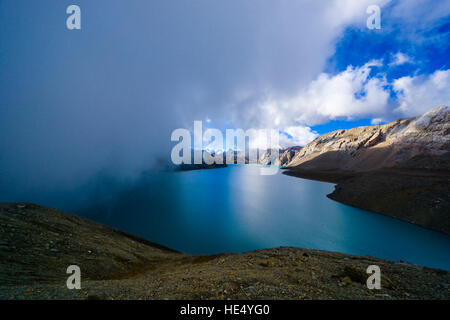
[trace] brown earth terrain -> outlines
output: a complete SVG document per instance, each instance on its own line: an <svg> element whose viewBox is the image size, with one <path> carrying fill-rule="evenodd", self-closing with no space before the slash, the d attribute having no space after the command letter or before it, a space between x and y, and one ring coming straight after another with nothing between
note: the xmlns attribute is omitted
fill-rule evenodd
<svg viewBox="0 0 450 320"><path fill-rule="evenodd" d="M450 108L444 106L435 108L419 117L407 119L401 119L387 124L336 131L322 135L301 149L295 149L295 154L289 162L284 164L286 168L285 174L304 178L337 183L335 190L328 197L336 201L396 218L445 233L450 235Z"/></svg>
<svg viewBox="0 0 450 320"><path fill-rule="evenodd" d="M32 204L0 203L0 299L450 299L450 272L423 267L402 262L393 262L370 257L362 257L332 252L286 247L253 251L241 254L227 253L212 256L183 254L141 238L61 211ZM81 268L82 285L80 290L69 290L66 286L66 268L73 263ZM369 290L366 285L368 275L365 271L369 265L378 265L381 269L381 290Z"/></svg>
<svg viewBox="0 0 450 320"><path fill-rule="evenodd" d="M424 227L445 233L450 235L450 171L446 168L450 163L450 152L442 156L418 156L395 167L378 169L373 171L361 172L304 169L300 167L287 169L284 173L288 175L309 179L337 183L333 192L328 197L339 202L386 215L419 225Z"/></svg>
<svg viewBox="0 0 450 320"><path fill-rule="evenodd" d="M420 117L397 120L387 124L361 127L351 129L334 131L320 136L297 152L290 162L284 164L288 167L300 166L304 169L319 170L333 170L361 172L388 167L394 167L417 156L440 156L450 151L450 107L443 106L432 109Z"/></svg>

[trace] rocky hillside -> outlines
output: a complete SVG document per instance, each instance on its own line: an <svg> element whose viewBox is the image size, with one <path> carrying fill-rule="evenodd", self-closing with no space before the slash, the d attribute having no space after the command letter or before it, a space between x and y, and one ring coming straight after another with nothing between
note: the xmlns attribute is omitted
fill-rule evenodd
<svg viewBox="0 0 450 320"><path fill-rule="evenodd" d="M397 166L418 155L433 155L440 156L450 149L450 107L442 106L433 109L420 117L397 120L388 124L371 126L359 127L351 129L334 131L320 136L304 147L293 147L279 150L279 158L275 161L270 160L273 150L266 150L258 159L258 163L266 165L272 164L289 167L295 167L301 165L304 169L327 170L366 171L380 168Z"/></svg>
<svg viewBox="0 0 450 320"><path fill-rule="evenodd" d="M364 171L387 167L393 167L418 155L441 155L450 150L450 107L441 106L433 109L421 116L416 118L402 119L386 124L334 131L320 136L303 148L286 166L293 167L301 165L305 169L328 170Z"/></svg>
<svg viewBox="0 0 450 320"><path fill-rule="evenodd" d="M332 193L328 197L334 200L347 204L387 215L445 233L450 234L450 171L446 170L425 169L424 167L414 168L416 164L430 168L437 164L447 162L447 167L450 162L450 152L442 156L418 156L408 161L400 168L384 168L350 175L340 180Z"/></svg>
<svg viewBox="0 0 450 320"><path fill-rule="evenodd" d="M253 251L241 254L228 253L209 256L182 254L124 232L57 210L31 204L11 204L0 204L0 299L274 299L449 299L449 288L450 272L428 268L401 262L394 262L368 257L361 257L338 253L287 247ZM68 290L66 286L66 267L74 263L81 268L81 290ZM377 265L382 269L381 290L369 290L366 285L368 265Z"/></svg>
<svg viewBox="0 0 450 320"><path fill-rule="evenodd" d="M387 124L336 131L320 136L302 149L288 164L287 174L295 176L338 183L335 190L329 197L337 201L397 218L449 234L450 228L450 107L437 107L419 117L399 120Z"/></svg>
<svg viewBox="0 0 450 320"><path fill-rule="evenodd" d="M273 162L271 157L274 150L269 149L262 153L258 160L258 164L269 165L287 166L299 153L301 151L302 147L298 146L294 146L286 149L281 149L277 152L279 152L277 159Z"/></svg>
<svg viewBox="0 0 450 320"><path fill-rule="evenodd" d="M334 131L320 136L303 148L286 166L293 167L301 165L304 169L366 171L386 167L393 167L418 155L441 155L450 150L450 107L441 106L433 109L421 116L416 118L402 119L386 124Z"/></svg>
<svg viewBox="0 0 450 320"><path fill-rule="evenodd" d="M112 279L126 277L148 268L152 268L156 264L177 254L175 251L122 231L99 224L93 222L65 212L32 204L16 204L0 203L0 285L32 284L36 282L53 282L66 278L66 268L72 264L80 266L86 279Z"/></svg>

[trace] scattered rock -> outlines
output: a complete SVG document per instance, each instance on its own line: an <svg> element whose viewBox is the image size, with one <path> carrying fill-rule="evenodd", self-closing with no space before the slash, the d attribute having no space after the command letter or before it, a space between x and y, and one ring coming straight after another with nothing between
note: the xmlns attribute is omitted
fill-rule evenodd
<svg viewBox="0 0 450 320"><path fill-rule="evenodd" d="M0 229L8 224L20 231L12 238L15 242L8 244L8 249L20 245L21 250L0 250L0 299L233 299L380 299L449 299L450 273L427 268L422 269L374 258L360 257L331 252L284 247L240 254L227 254L208 256L181 254L132 235L56 210L28 204L26 213L19 213L15 205L0 203ZM362 275L369 264L378 264L382 270L382 292L374 292L361 285ZM65 285L67 278L66 267L75 263L82 266L82 290L67 290ZM292 260L307 259L300 268L292 266ZM4 244L9 232L0 232L0 242ZM46 245L59 251L46 250ZM262 261L261 256L271 257ZM268 268L276 263L276 268ZM263 270L259 262L265 265ZM56 241L55 234L60 234Z"/></svg>

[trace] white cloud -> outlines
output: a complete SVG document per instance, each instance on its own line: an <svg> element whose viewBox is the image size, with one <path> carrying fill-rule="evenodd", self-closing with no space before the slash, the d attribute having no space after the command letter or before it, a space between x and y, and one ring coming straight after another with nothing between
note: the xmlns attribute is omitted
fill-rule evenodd
<svg viewBox="0 0 450 320"><path fill-rule="evenodd" d="M381 118L373 118L371 121L371 125L376 125L381 124L385 122L387 122Z"/></svg>
<svg viewBox="0 0 450 320"><path fill-rule="evenodd" d="M208 116L214 119L215 124L220 125L224 123L243 128L260 127L268 127L265 123L260 123L259 107L254 111L254 106L267 97L278 100L284 96L292 96L300 88L306 87L327 67L327 61L335 52L336 44L348 26L360 28L367 32L366 21L368 17L366 10L369 5L379 5L383 9L388 0L357 0L291 1L260 1L256 7L247 2L221 1L221 9L214 12L240 13L229 19L226 15L214 22L213 33L204 35L199 30L210 30L202 25L195 33L196 42L204 43L204 39L208 39L208 56L197 63L198 54L193 55L187 65L192 66L202 66L207 62L207 68L190 72L179 72L179 74L195 74L195 79L189 78L183 95L177 95L177 105L189 105L189 111L184 115L187 119L204 117L204 110L208 108ZM210 93L196 99L190 96L192 82L204 87L204 92ZM229 37L230 26L237 36ZM191 43L188 37L183 44ZM279 122L282 126L283 119L279 118ZM273 118L278 118L274 113ZM198 50L188 50L194 52Z"/></svg>
<svg viewBox="0 0 450 320"><path fill-rule="evenodd" d="M334 76L325 73L321 74L305 88L300 90L292 97L276 99L270 98L260 105L258 114L261 123L265 126L279 127L283 128L298 125L308 126L320 124L338 118L352 119L354 118L378 115L385 111L388 103L389 93L383 88L386 83L383 77L369 77L371 69L376 66L380 66L381 61L372 61L358 68L350 66L344 71Z"/></svg>
<svg viewBox="0 0 450 320"><path fill-rule="evenodd" d="M203 112L203 105L214 106L207 110L215 122L242 128L274 128L286 132L287 128L303 128L292 134L292 139L284 137L283 143L301 145L316 137L309 127L337 119L354 120L364 118L370 118L374 124L388 121L399 116L393 113L397 101L391 99L392 83L388 83L384 73L379 73L374 76L375 68L382 65L381 61L371 61L362 66L348 66L346 70L337 74L321 73L326 63L326 59L333 55L336 43L346 27L350 26L366 30L367 6L375 4L382 8L382 28L392 28L388 23L383 24L384 19L395 17L408 29L405 33L418 32L415 28L422 11L427 11L430 5L422 5L422 0L418 0L419 5L413 5L408 1L400 0L387 7L391 0L365 0L361 1L347 0L327 0L329 1L293 2L284 2L280 5L263 7L254 13L254 19L249 20L254 28L246 29L238 28L249 37L243 47L233 46L245 62L241 64L238 70L233 69L236 64L220 68L219 79L232 72L241 76L228 77L232 84L220 85L221 100L211 94L213 100L191 101L183 96L182 104L202 106L199 111ZM414 62L411 57L402 52L394 51L389 66L396 66ZM427 15L428 20L438 19L444 14L433 9L433 14ZM398 98L401 105L412 94L406 94ZM427 110L435 106L432 99L423 108ZM405 115L410 115L403 105L399 110L405 110ZM446 12L447 5L439 4ZM402 86L399 80L397 87Z"/></svg>
<svg viewBox="0 0 450 320"><path fill-rule="evenodd" d="M386 81L383 74L379 74L375 77L370 77L372 68L382 66L381 61L373 60L360 67L349 66L346 70L335 75L323 73L305 87L300 89L291 96L277 97L270 95L255 107L251 109L251 118L257 123L260 128L275 128L288 135L280 135L280 146L284 148L296 145L303 146L315 139L319 134L311 130L310 126L325 123L334 119L346 119L350 120L365 117L379 117L387 112L389 92L385 87Z"/></svg>
<svg viewBox="0 0 450 320"><path fill-rule="evenodd" d="M398 54L393 55L393 61L388 65L391 66L395 66L402 65L408 63L412 63L412 59L408 56L407 55L400 52L396 53Z"/></svg>
<svg viewBox="0 0 450 320"><path fill-rule="evenodd" d="M439 70L428 76L421 75L412 77L408 76L395 80L393 84L394 91L397 93L399 106L395 111L405 116L416 116L424 113L433 107L440 105L450 105L450 69L443 71Z"/></svg>
<svg viewBox="0 0 450 320"><path fill-rule="evenodd" d="M419 29L423 26L440 19L446 17L450 14L450 3L447 1L432 1L432 3L428 0L417 0L413 1L409 0L398 0L394 7L392 9L392 15L395 17L404 19L403 23L407 23L416 25L416 28Z"/></svg>
<svg viewBox="0 0 450 320"><path fill-rule="evenodd" d="M360 67L354 67L350 66L344 71L335 75L322 73L308 85L291 96L285 97L277 97L271 96L258 105L253 115L262 127L277 128L291 135L293 139L283 138L283 144L302 145L312 140L317 136L315 132L311 131L310 126L326 123L331 120L340 119L352 120L364 118L372 118L371 124L380 124L400 115L408 117L420 115L432 108L441 105L450 105L450 70L439 70L430 75L410 76L399 78L388 84L384 72L369 76L374 67L381 66L381 61L371 61ZM397 95L397 100L390 100L391 88Z"/></svg>
<svg viewBox="0 0 450 320"><path fill-rule="evenodd" d="M391 0L357 0L359 1L351 0L335 0L327 2L323 1L319 3L326 3L325 13L325 17L330 28L342 27L346 25L351 23L355 26L359 26L365 29L366 27L366 22L369 15L367 13L367 8L372 5L376 5L382 8L391 2Z"/></svg>
<svg viewBox="0 0 450 320"><path fill-rule="evenodd" d="M320 135L316 131L312 131L310 127L300 126L291 126L281 130L291 136L292 138L287 137L286 135L280 134L280 139L279 144L281 148L285 148L293 146L304 146Z"/></svg>

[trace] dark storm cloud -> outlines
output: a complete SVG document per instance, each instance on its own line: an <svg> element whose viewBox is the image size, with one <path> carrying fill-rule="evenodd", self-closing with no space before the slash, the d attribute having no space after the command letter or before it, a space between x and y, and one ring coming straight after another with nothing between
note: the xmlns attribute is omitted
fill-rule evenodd
<svg viewBox="0 0 450 320"><path fill-rule="evenodd" d="M333 53L332 39L339 34L342 24L353 16L351 7L345 16L334 15L335 0L319 4L315 1L86 1L75 1L81 8L83 30L66 30L66 9L73 1L9 1L0 1L0 183L1 201L34 199L31 195L82 185L99 170L107 170L118 175L133 175L154 165L155 159L168 159L171 146L170 133L174 128L191 126L194 120L212 119L220 126L231 125L244 127L258 124L248 111L268 90L287 94L310 81L323 67L326 57ZM357 7L357 14L364 15L364 11Z"/></svg>

